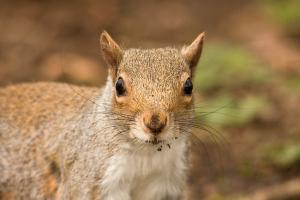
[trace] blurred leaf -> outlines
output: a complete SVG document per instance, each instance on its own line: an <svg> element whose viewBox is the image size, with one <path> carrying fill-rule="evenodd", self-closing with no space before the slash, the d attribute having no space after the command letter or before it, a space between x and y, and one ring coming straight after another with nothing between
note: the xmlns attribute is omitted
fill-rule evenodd
<svg viewBox="0 0 300 200"><path fill-rule="evenodd" d="M201 66L197 69L195 80L195 86L202 91L208 91L216 89L232 89L246 87L253 87L264 83L270 79L268 79L269 75L266 70L266 69L257 59L244 49L242 48L227 44L221 43L214 44L209 44L206 48L200 63Z"/></svg>
<svg viewBox="0 0 300 200"><path fill-rule="evenodd" d="M196 117L200 120L206 121L212 123L212 124L223 125L230 124L231 122L229 115L234 107L234 98L229 95L221 95L221 96L214 98L215 99L208 102L209 106L201 106L201 105L196 107Z"/></svg>
<svg viewBox="0 0 300 200"><path fill-rule="evenodd" d="M248 96L240 101L238 104L239 112L238 119L238 124L244 124L253 120L263 108L267 107L268 103L265 98L258 96Z"/></svg>
<svg viewBox="0 0 300 200"><path fill-rule="evenodd" d="M288 90L289 90L294 93L299 94L300 94L300 76L298 75L293 75L295 76L290 76L286 78L283 82L284 86L286 86Z"/></svg>
<svg viewBox="0 0 300 200"><path fill-rule="evenodd" d="M268 103L263 97L259 96L247 96L243 98L239 99L234 98L228 94L227 95L223 95L216 97L211 101L209 103L210 107L202 107L200 106L196 108L196 115L199 119L210 123L219 125L224 126L240 126L250 122L256 117L263 108L267 107Z"/></svg>
<svg viewBox="0 0 300 200"><path fill-rule="evenodd" d="M243 177L248 178L256 178L257 172L252 162L253 161L247 160L244 161L244 162L239 165L239 172Z"/></svg>
<svg viewBox="0 0 300 200"><path fill-rule="evenodd" d="M276 166L282 168L288 168L293 166L300 162L300 143L292 143L288 144L285 144L277 146L277 145L270 147L266 150L265 149L264 157L265 157L267 161Z"/></svg>
<svg viewBox="0 0 300 200"><path fill-rule="evenodd" d="M300 1L298 0L264 0L263 3L264 3L264 7L267 13L280 23L286 28L288 32L293 32L293 33L297 32L299 33L300 32L300 28L299 24L300 20Z"/></svg>

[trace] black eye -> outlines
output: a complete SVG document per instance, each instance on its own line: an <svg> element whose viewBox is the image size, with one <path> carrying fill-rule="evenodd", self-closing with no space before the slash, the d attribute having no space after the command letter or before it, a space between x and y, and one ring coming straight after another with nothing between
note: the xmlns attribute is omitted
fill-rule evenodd
<svg viewBox="0 0 300 200"><path fill-rule="evenodd" d="M193 87L192 80L189 78L188 78L185 83L184 86L184 95L191 95L192 93Z"/></svg>
<svg viewBox="0 0 300 200"><path fill-rule="evenodd" d="M115 86L116 88L117 96L121 96L125 95L126 90L125 89L125 85L123 80L120 76L117 81Z"/></svg>

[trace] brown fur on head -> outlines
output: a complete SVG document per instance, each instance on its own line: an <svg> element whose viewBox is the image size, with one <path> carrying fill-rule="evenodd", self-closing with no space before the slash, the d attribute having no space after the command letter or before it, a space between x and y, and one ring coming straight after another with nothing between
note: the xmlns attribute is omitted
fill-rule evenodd
<svg viewBox="0 0 300 200"><path fill-rule="evenodd" d="M192 105L192 94L188 93L186 88L191 89L191 79L196 67L202 51L204 37L204 33L200 34L189 46L182 48L182 50L171 48L147 49L148 50L134 49L122 50L116 42L109 36L107 32L103 32L101 36L100 43L104 58L109 66L109 70L114 85L112 93L113 108L124 114L131 116L136 123L130 124L130 136L144 140L166 140L172 137L176 136L177 128L179 125L177 118L185 114L190 120L193 115L191 111Z"/></svg>

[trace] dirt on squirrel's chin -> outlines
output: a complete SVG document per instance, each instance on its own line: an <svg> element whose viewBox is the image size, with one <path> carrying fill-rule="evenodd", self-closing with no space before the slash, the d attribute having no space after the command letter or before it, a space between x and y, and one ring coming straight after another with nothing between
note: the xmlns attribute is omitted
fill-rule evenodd
<svg viewBox="0 0 300 200"><path fill-rule="evenodd" d="M157 151L162 151L162 149L167 148L167 149L171 149L172 145L172 139L175 140L179 138L177 137L172 138L164 139L157 137L154 136L154 137L148 140L144 140L146 146L147 145L154 147Z"/></svg>
<svg viewBox="0 0 300 200"><path fill-rule="evenodd" d="M155 145L162 143L166 142L165 141L165 140L160 139L156 137L153 138L145 141L147 143L149 143Z"/></svg>

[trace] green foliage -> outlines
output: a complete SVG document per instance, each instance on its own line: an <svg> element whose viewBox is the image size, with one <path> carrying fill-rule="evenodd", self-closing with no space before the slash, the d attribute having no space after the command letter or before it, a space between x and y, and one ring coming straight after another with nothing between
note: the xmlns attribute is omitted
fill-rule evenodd
<svg viewBox="0 0 300 200"><path fill-rule="evenodd" d="M207 45L200 62L195 78L195 86L202 91L210 91L216 89L233 89L245 87L252 87L260 85L266 82L269 76L265 68L257 59L244 49L233 45L221 43L219 44L211 44Z"/></svg>
<svg viewBox="0 0 300 200"><path fill-rule="evenodd" d="M298 0L265 0L263 1L264 7L265 9L268 14L280 23L286 28L288 32L300 32L300 28L299 24L300 20L300 1Z"/></svg>
<svg viewBox="0 0 300 200"><path fill-rule="evenodd" d="M291 92L294 94L296 94L300 95L300 76L298 75L291 75L287 77L286 77L284 81L283 82L284 86Z"/></svg>
<svg viewBox="0 0 300 200"><path fill-rule="evenodd" d="M196 111L198 119L208 122L212 124L215 124L223 126L241 126L250 122L266 107L267 107L267 103L266 99L260 96L248 96L241 98L235 98L229 94L221 95L212 99L209 103L210 107L199 106Z"/></svg>
<svg viewBox="0 0 300 200"><path fill-rule="evenodd" d="M233 112L234 105L234 101L232 97L229 95L222 95L220 96L215 98L209 101L208 104L210 106L200 106L202 105L197 106L196 111L196 117L200 120L219 125L226 125L231 124Z"/></svg>
<svg viewBox="0 0 300 200"><path fill-rule="evenodd" d="M209 44L205 50L195 77L194 83L195 87L201 91L201 93L208 93L211 99L208 100L209 108L201 106L197 108L197 116L199 120L202 120L223 126L240 126L251 122L267 104L266 99L260 95L254 96L256 95L239 96L235 94L237 90L254 89L263 85L268 84L272 74L268 72L266 67L261 64L256 58L243 48L223 43L217 43L213 44ZM214 96L209 93L214 91Z"/></svg>
<svg viewBox="0 0 300 200"><path fill-rule="evenodd" d="M244 177L249 179L253 179L256 178L257 172L250 160L244 160L244 162L239 165L239 173Z"/></svg>
<svg viewBox="0 0 300 200"><path fill-rule="evenodd" d="M268 162L273 165L280 168L288 168L292 167L300 162L300 143L298 143L292 142L287 144L275 145L268 148L264 151L264 157L267 161Z"/></svg>
<svg viewBox="0 0 300 200"><path fill-rule="evenodd" d="M266 108L268 104L267 100L263 97L259 96L247 96L239 101L237 104L237 106L239 110L239 114L236 122L239 124L244 124L253 120L259 113L261 111L265 108Z"/></svg>

